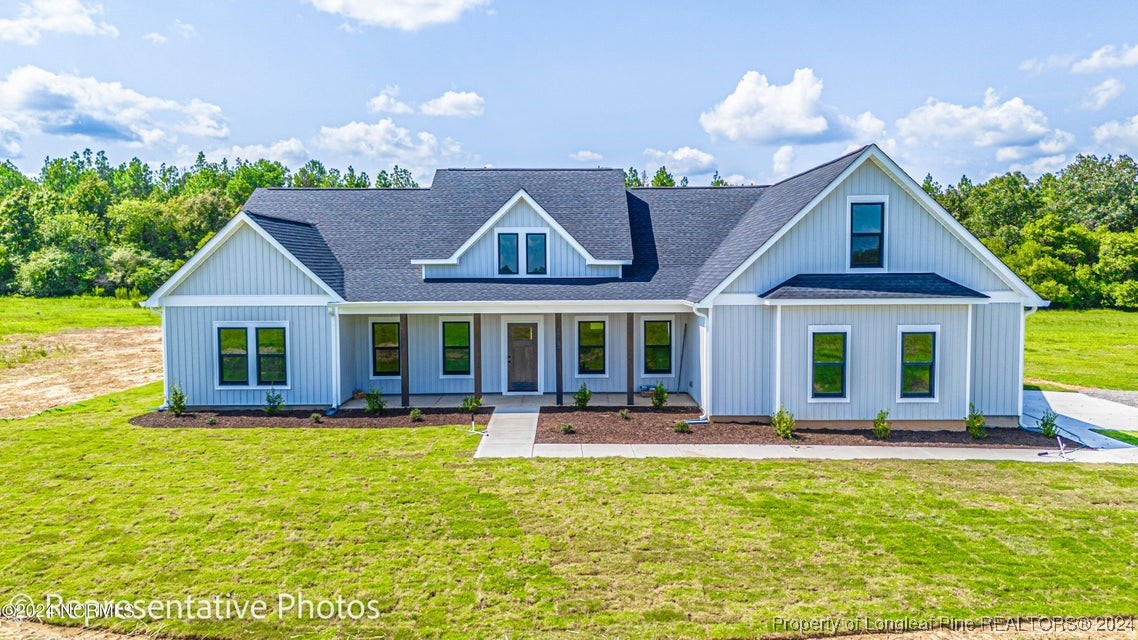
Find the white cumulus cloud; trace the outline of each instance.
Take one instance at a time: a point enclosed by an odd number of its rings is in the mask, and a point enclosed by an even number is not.
[[[581,162],[598,162],[603,160],[603,156],[597,152],[582,149],[568,155],[568,157],[573,160]]]
[[[458,20],[464,12],[473,8],[488,4],[489,0],[308,0],[314,7],[321,11],[336,14],[365,25],[376,26],[412,31],[428,26],[453,22]]]
[[[677,176],[688,175],[698,175],[710,172],[715,166],[715,159],[711,154],[689,146],[684,146],[677,149],[666,151],[650,148],[646,149],[644,154],[647,159],[657,165],[662,165],[668,167],[669,171]]]
[[[239,158],[248,161],[254,161],[260,159],[274,160],[286,165],[295,166],[305,163],[312,156],[302,141],[294,137],[277,141],[267,145],[262,144],[238,145],[212,150],[206,154],[210,157],[223,157],[233,159]]]
[[[15,122],[0,115],[0,152],[4,159],[9,159],[21,157],[21,150],[19,128]]]
[[[1121,95],[1125,88],[1124,84],[1115,78],[1108,78],[1090,89],[1087,93],[1082,103],[1083,108],[1091,110],[1100,110],[1104,108],[1112,101]]]
[[[1138,114],[1128,120],[1107,122],[1093,129],[1094,138],[1099,144],[1110,148],[1110,150],[1132,153],[1134,148],[1138,147]]]
[[[1094,51],[1091,55],[1072,64],[1071,71],[1075,73],[1095,73],[1134,66],[1138,66],[1138,45],[1123,45],[1119,48],[1112,45],[1106,45]]]
[[[831,127],[823,113],[822,95],[823,83],[809,67],[795,70],[793,78],[787,85],[771,84],[765,75],[753,70],[745,73],[733,92],[711,110],[700,114],[699,122],[713,138],[724,137],[733,141],[743,140],[769,144],[785,141],[802,141],[819,138]]]
[[[35,66],[24,66],[12,70],[0,84],[0,115],[17,123],[21,128],[56,135],[75,135],[104,140],[116,140],[144,146],[171,141],[179,134],[225,139],[229,134],[228,123],[217,105],[195,99],[185,102],[145,95],[128,88],[117,82],[103,82],[91,77],[54,73]]]
[[[790,145],[783,145],[772,155],[772,168],[776,177],[782,178],[791,175],[792,171],[792,166],[796,156],[794,147]]]
[[[403,114],[412,112],[413,108],[409,105],[399,100],[398,95],[400,91],[399,87],[394,85],[387,85],[380,93],[369,100],[367,106],[369,111],[375,113],[388,113]]]
[[[155,32],[151,32],[144,35],[143,38],[148,41],[156,45],[160,45],[164,44],[168,41],[167,37],[159,33]]]
[[[52,33],[78,35],[95,35],[118,36],[118,31],[115,26],[98,20],[104,10],[98,4],[86,5],[79,0],[34,0],[29,4],[21,5],[17,17],[0,19],[0,41],[10,41],[26,45],[36,45],[44,33]]]
[[[485,99],[475,92],[465,92],[448,91],[438,97],[421,104],[419,108],[421,113],[431,116],[437,116],[467,118],[480,116],[484,114]]]
[[[372,160],[383,166],[397,164],[409,168],[418,176],[424,176],[444,160],[451,160],[465,156],[461,144],[449,138],[439,139],[434,134],[423,131],[416,133],[399,126],[389,118],[384,118],[375,123],[367,123],[355,121],[336,127],[322,126],[315,143],[321,149],[348,157],[360,157]]]
[[[1069,55],[1056,55],[1052,54],[1044,58],[1033,58],[1025,60],[1019,64],[1019,69],[1033,75],[1039,75],[1048,70],[1063,69],[1068,69],[1075,60],[1075,56]]]

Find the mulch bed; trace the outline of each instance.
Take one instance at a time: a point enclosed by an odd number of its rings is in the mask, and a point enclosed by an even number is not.
[[[795,431],[796,440],[792,442],[779,438],[769,425],[722,423],[691,425],[692,433],[676,433],[673,428],[677,420],[698,418],[698,413],[689,408],[670,408],[660,411],[643,408],[630,409],[630,420],[620,419],[617,409],[600,409],[580,411],[569,408],[543,407],[540,415],[536,443],[594,444],[771,444],[909,446],[1025,448],[1052,448],[1055,441],[1022,429],[1006,428],[989,429],[987,438],[978,441],[963,431],[916,431],[894,430],[889,441],[877,440],[869,430],[816,429]],[[561,424],[573,424],[575,434],[563,434]]]
[[[323,412],[287,410],[270,417],[260,410],[206,411],[187,412],[178,418],[168,411],[146,413],[131,419],[130,423],[137,426],[155,428],[383,428],[453,425],[470,425],[470,414],[457,412],[452,408],[422,408],[422,421],[413,422],[409,415],[410,409],[386,409],[377,414],[369,414],[359,410],[342,410],[330,417]],[[477,424],[487,424],[493,408],[483,406],[475,416]],[[317,423],[311,419],[312,413],[319,413],[321,422]]]

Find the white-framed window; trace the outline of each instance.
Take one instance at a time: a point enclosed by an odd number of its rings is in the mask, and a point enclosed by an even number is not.
[[[502,277],[533,276],[547,276],[549,271],[548,258],[548,241],[549,231],[544,228],[504,227],[495,230],[496,264],[497,274]]]
[[[640,318],[640,371],[644,377],[670,377],[675,375],[676,347],[676,325],[674,316],[668,315],[647,315]]]
[[[898,325],[897,355],[898,369],[898,402],[939,402],[940,325]]]
[[[846,263],[849,271],[885,271],[887,263],[886,241],[888,214],[888,195],[867,195],[865,196],[848,196],[847,201],[847,225],[846,244],[847,248]]]
[[[400,322],[397,316],[369,317],[369,322],[371,342],[371,379],[400,378],[402,373],[400,353],[401,347]]]
[[[808,401],[812,403],[831,402],[849,402],[849,387],[850,325],[810,325],[808,329],[809,378]]]
[[[290,389],[289,344],[288,321],[217,321],[213,323],[214,349],[216,356],[215,389]]]
[[[609,319],[603,315],[594,317],[579,317],[575,318],[576,326],[576,338],[577,356],[575,372],[577,378],[603,378],[608,377],[607,355]]]
[[[441,364],[440,375],[444,378],[473,378],[473,316],[443,316],[439,318],[439,331],[441,351]]]

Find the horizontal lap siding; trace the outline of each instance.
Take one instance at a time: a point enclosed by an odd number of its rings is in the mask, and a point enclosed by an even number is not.
[[[982,413],[991,416],[1006,416],[1019,415],[1019,400],[1023,382],[1020,377],[1020,346],[1023,312],[1022,306],[1018,303],[978,305],[974,309],[973,379],[973,402]]]
[[[241,228],[206,260],[181,284],[170,293],[181,295],[325,295],[324,291],[310,278],[256,232],[247,226]]]
[[[968,307],[964,305],[939,306],[900,305],[888,306],[785,307],[782,319],[782,358],[781,401],[799,420],[871,420],[880,409],[890,409],[890,418],[900,420],[928,420],[963,419],[967,406],[966,384]],[[897,403],[899,386],[898,371],[898,325],[939,324],[939,402]],[[847,363],[847,392],[851,402],[810,403],[811,351],[808,329],[809,325],[850,325],[849,348]]]
[[[732,293],[762,293],[793,276],[802,273],[842,273],[847,270],[848,196],[865,195],[887,195],[888,199],[885,239],[888,270],[892,272],[933,272],[979,291],[1008,291],[1007,285],[914,199],[874,164],[866,162],[726,289]]]
[[[773,377],[774,311],[771,307],[753,306],[717,306],[713,308],[711,322],[711,413],[720,416],[753,416],[768,415],[772,401]]]
[[[218,374],[218,355],[216,350],[214,321],[248,322],[253,321],[276,322],[287,321],[287,357],[289,388],[280,391],[287,405],[328,405],[331,393],[331,340],[329,319],[325,307],[259,307],[170,307],[163,309],[167,326],[168,378],[171,385],[179,384],[188,395],[188,404],[198,406],[260,406],[264,404],[266,389],[215,388]]]

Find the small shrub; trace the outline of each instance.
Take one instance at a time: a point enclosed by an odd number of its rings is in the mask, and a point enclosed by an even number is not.
[[[793,432],[795,427],[795,419],[793,414],[781,406],[771,419],[771,425],[778,436],[783,439],[792,440],[796,439]]]
[[[1057,419],[1058,415],[1054,412],[1050,410],[1046,410],[1040,420],[1039,425],[1043,436],[1050,438],[1054,438],[1058,435]]]
[[[460,412],[464,413],[468,413],[472,415],[476,413],[482,405],[483,399],[479,396],[469,396],[464,398],[459,407]]]
[[[889,440],[891,433],[891,424],[888,420],[889,412],[888,408],[879,411],[873,421],[873,425],[872,430],[874,437],[880,440]]]
[[[318,424],[322,423],[322,415],[318,412],[314,412],[310,414],[310,421],[315,424]]]
[[[587,408],[592,396],[592,392],[588,389],[586,384],[582,383],[582,384],[578,391],[573,394],[574,404],[575,408],[579,410],[583,410]]]
[[[268,415],[273,416],[279,414],[284,403],[282,394],[274,389],[271,388],[270,390],[266,392],[265,399],[264,412]]]
[[[977,410],[974,404],[970,403],[968,415],[965,420],[966,429],[969,435],[976,439],[982,439],[987,437],[987,432],[985,428],[986,424],[984,415]]]
[[[676,433],[687,434],[692,433],[692,429],[690,424],[684,420],[678,420],[674,425],[674,430]]]
[[[412,422],[418,422],[423,420],[422,415],[422,411],[417,408],[412,408],[409,415]]]
[[[651,396],[651,402],[654,409],[659,410],[667,406],[668,392],[662,383],[657,383],[653,388]]]
[[[365,412],[367,413],[376,414],[382,411],[386,407],[387,401],[383,399],[381,390],[371,387],[364,395],[366,405]]]
[[[561,432],[564,434],[575,434],[575,429],[573,425],[569,423],[562,423],[560,426]]]
[[[182,416],[186,409],[188,399],[180,385],[176,384],[171,387],[169,402],[169,408],[173,415],[177,417]]]
[[[623,408],[618,411],[619,417],[624,420],[630,420],[630,413],[627,408]]]

